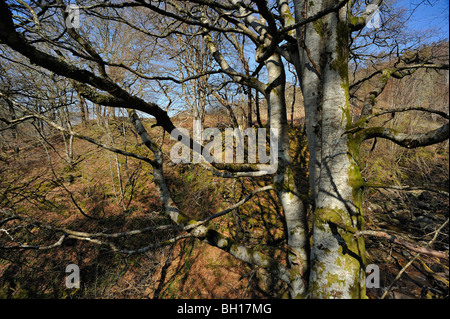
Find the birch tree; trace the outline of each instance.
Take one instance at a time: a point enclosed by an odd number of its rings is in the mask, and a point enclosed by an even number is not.
[[[180,79],[152,74],[150,68],[113,61],[103,52],[100,44],[88,41],[89,35],[68,26],[69,46],[61,39],[65,32],[50,31],[39,18],[53,11],[67,21],[62,0],[56,6],[38,4],[17,6],[5,1],[0,2],[0,39],[2,44],[21,54],[32,63],[76,83],[78,93],[91,102],[110,107],[126,107],[131,122],[143,143],[153,153],[154,159],[106,146],[108,150],[144,161],[152,166],[152,172],[164,212],[181,234],[163,243],[151,243],[140,249],[130,251],[108,242],[109,238],[130,235],[125,233],[114,234],[77,232],[70,229],[44,226],[62,235],[56,243],[45,246],[11,245],[7,249],[49,249],[59,246],[67,238],[90,241],[127,254],[143,252],[156,246],[169,244],[188,237],[193,237],[225,251],[240,260],[264,268],[285,283],[292,298],[365,298],[365,270],[367,265],[364,238],[358,235],[364,230],[363,189],[370,186],[361,174],[359,149],[363,141],[375,138],[387,139],[408,149],[439,143],[449,138],[448,122],[436,130],[412,135],[385,128],[371,126],[376,99],[389,79],[408,76],[416,69],[448,70],[448,64],[440,64],[421,57],[402,60],[392,68],[377,71],[371,78],[379,76],[379,85],[368,93],[360,116],[354,117],[351,113],[349,63],[354,34],[362,30],[383,1],[377,0],[366,6],[355,6],[353,1],[325,0],[287,0],[267,1],[263,0],[243,1],[239,0],[143,1],[136,0],[98,3],[83,2],[82,11],[93,18],[113,20],[140,34],[152,44],[178,32],[175,26],[186,25],[197,31],[188,35],[203,41],[205,53],[212,56],[218,69],[232,81],[250,88],[265,97],[269,111],[269,125],[278,138],[278,166],[274,173],[263,172],[253,165],[216,165],[208,166],[216,175],[225,178],[250,178],[267,174],[272,175],[272,185],[255,190],[238,203],[203,220],[192,219],[179,209],[172,197],[164,173],[164,156],[143,124],[136,111],[144,112],[156,118],[156,124],[169,134],[176,128],[168,113],[147,94],[136,95],[131,86],[120,85],[110,74],[110,67],[118,67],[144,81],[167,80],[181,85]],[[210,227],[211,222],[247,202],[259,192],[274,191],[283,209],[288,256],[286,264],[235,241]],[[286,99],[286,63],[295,67],[304,100],[306,133],[308,142],[310,199],[312,203],[312,229],[307,225],[306,205],[295,183],[291,157]],[[236,68],[232,59],[222,51],[217,34],[238,34],[245,37],[253,50],[255,63],[243,72]],[[148,20],[142,18],[151,15],[164,17],[169,23],[155,34]],[[95,143],[99,143],[50,121],[38,113],[29,111],[29,115],[44,120],[57,129]],[[5,223],[12,219],[34,222],[28,218],[5,210]],[[201,152],[204,148],[188,136],[189,147]],[[2,97],[26,111],[13,97],[2,93]],[[206,79],[195,71],[189,78]],[[18,11],[28,18],[20,22],[21,17],[13,14]],[[34,45],[37,39],[45,44],[41,47]],[[263,77],[258,78],[259,72],[265,72]]]

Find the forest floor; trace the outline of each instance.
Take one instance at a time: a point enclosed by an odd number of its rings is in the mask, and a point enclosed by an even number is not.
[[[34,297],[67,298],[278,298],[286,296],[286,288],[262,271],[238,261],[221,251],[193,239],[185,239],[172,246],[153,250],[140,255],[129,256],[113,253],[104,247],[70,240],[57,249],[42,252],[32,251],[0,252],[0,298],[27,298]],[[88,232],[106,230],[113,232],[142,228],[151,225],[160,225],[169,222],[160,213],[159,199],[147,166],[106,152],[84,141],[74,139],[74,150],[76,165],[68,165],[64,160],[64,142],[58,134],[49,140],[50,144],[25,141],[16,156],[4,156],[5,160],[0,162],[0,206],[11,205],[37,219]],[[367,229],[381,230],[425,247],[437,230],[448,218],[449,197],[441,194],[425,190],[405,191],[378,188],[366,190],[364,207]],[[390,149],[388,145],[380,141],[375,148],[367,144],[363,152],[365,160],[363,174],[368,180],[393,185],[433,185],[449,189],[448,146],[432,146],[417,150]],[[168,164],[165,169],[174,199],[182,210],[192,217],[201,218],[227,207],[247,194],[252,187],[263,185],[271,179],[259,179],[256,184],[220,179],[201,169]],[[215,226],[219,230],[248,244],[280,258],[285,257],[272,251],[270,246],[283,244],[280,206],[268,195],[248,202],[245,207],[221,219]],[[387,297],[399,299],[418,298],[449,298],[449,261],[421,254],[394,284]],[[366,289],[369,298],[380,298],[402,268],[417,254],[386,239],[368,237],[366,241],[367,257],[380,268],[381,287]],[[137,136],[131,132],[129,125],[113,119],[103,128],[92,122],[85,134],[97,139],[106,141],[104,136],[109,136],[110,142],[146,156]],[[298,173],[296,180],[300,190],[307,191],[306,172],[307,158],[304,154],[304,137],[298,120],[293,133]],[[65,267],[73,263],[80,267],[82,287],[77,290],[64,289]],[[137,247],[142,244],[171,237],[171,233],[150,232],[141,237],[128,239],[122,243],[128,247]],[[437,237],[431,248],[448,252],[448,224]],[[173,143],[167,135],[159,140],[166,152]],[[34,241],[36,229],[27,229],[28,235],[22,238]],[[211,116],[206,122],[206,126],[214,126],[219,120]],[[192,120],[178,119],[180,126],[190,127]],[[162,136],[156,127],[153,132]]]

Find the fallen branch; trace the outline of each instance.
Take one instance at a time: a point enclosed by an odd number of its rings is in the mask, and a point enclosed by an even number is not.
[[[212,172],[213,175],[224,178],[228,178],[249,177],[258,177],[273,174],[273,170],[270,165],[260,165],[259,169],[261,170],[253,171],[223,171],[216,169],[213,167],[203,163],[198,164],[203,167],[205,169]],[[261,169],[262,167],[265,169]],[[218,166],[217,163],[216,166]]]
[[[412,263],[420,256],[420,253],[417,253],[415,257],[408,262],[400,271],[386,290],[381,297],[381,299],[384,299],[392,288],[395,283]],[[431,241],[426,245],[426,249],[427,248],[432,245],[437,238],[441,230],[448,224],[449,220],[448,218],[435,232],[435,234]]]
[[[0,246],[0,250],[4,250],[21,249],[41,250],[48,250],[62,245],[63,241],[67,238],[66,235],[62,235],[55,243],[48,245],[42,246],[38,245],[34,245],[22,244],[14,245]]]
[[[432,256],[439,258],[448,259],[449,257],[448,252],[439,251],[435,250],[425,247],[418,246],[412,243],[395,236],[387,233],[383,231],[373,230],[361,230],[363,231],[358,231],[354,233],[354,237],[365,236],[370,236],[387,239],[396,244],[403,246],[412,251]]]
[[[391,189],[409,191],[425,190],[427,191],[434,192],[445,195],[449,196],[449,191],[445,188],[431,185],[411,186],[403,186],[391,185],[375,184],[367,183],[363,185],[366,187],[376,188]]]

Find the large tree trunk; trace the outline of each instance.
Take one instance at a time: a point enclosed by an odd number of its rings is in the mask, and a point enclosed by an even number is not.
[[[344,134],[352,125],[349,107],[348,55],[349,35],[347,5],[338,12],[333,12],[297,31],[300,55],[299,76],[305,103],[306,127],[310,157],[310,185],[315,204],[313,223],[313,240],[310,259],[309,298],[365,298],[364,242],[354,238],[352,231],[363,228],[361,205],[361,188],[363,183],[358,164],[358,155],[357,146],[351,134]],[[296,19],[299,21],[333,5],[338,0],[316,0],[313,4],[296,1]]]

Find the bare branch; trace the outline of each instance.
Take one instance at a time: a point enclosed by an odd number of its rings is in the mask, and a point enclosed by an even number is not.
[[[361,14],[358,16],[353,16],[349,19],[350,21],[350,26],[352,31],[356,31],[360,30],[366,26],[368,19],[372,14],[378,10],[378,7],[382,4],[383,0],[375,0],[370,3],[370,4],[366,6],[366,10]]]
[[[212,39],[209,33],[205,33],[204,38],[208,49],[211,53],[216,61],[219,65],[221,67],[222,71],[229,75],[236,83],[242,83],[259,91],[263,94],[267,86],[255,78],[248,75],[242,74],[237,72],[231,67],[223,56],[219,51]],[[204,31],[207,32],[207,30]]]
[[[407,191],[427,190],[428,191],[434,192],[445,195],[449,196],[449,192],[446,188],[429,185],[413,186],[406,186],[388,185],[378,184],[366,183],[365,182],[364,187],[376,188],[391,189]]]
[[[434,250],[429,248],[425,247],[418,246],[412,243],[388,233],[378,230],[364,230],[358,231],[354,234],[355,237],[364,236],[371,236],[375,237],[388,239],[392,242],[399,245],[403,246],[412,251],[428,255],[439,258],[448,259],[449,257],[448,252]]]
[[[381,299],[384,299],[392,288],[395,283],[412,263],[420,256],[419,252],[415,257],[408,262],[400,271],[394,279],[386,290],[381,297]],[[449,223],[449,219],[447,219],[436,231],[434,236],[432,240],[427,243],[426,248],[427,248],[433,244],[442,229]]]
[[[2,128],[0,128],[0,132],[6,130],[10,129],[23,122],[27,120],[35,118],[35,117],[31,115],[27,115],[22,117],[21,118],[10,120],[4,118],[0,118],[0,122],[1,121],[7,124],[9,126]]]
[[[418,134],[406,134],[390,128],[378,127],[374,127],[363,129],[358,134],[363,137],[362,140],[365,140],[377,137],[387,139],[403,147],[411,149],[412,148],[422,147],[439,143],[449,139],[449,122],[440,127],[426,133]]]
[[[387,114],[398,113],[406,112],[411,111],[419,111],[429,113],[436,114],[446,119],[449,119],[449,115],[446,113],[442,111],[434,110],[429,108],[419,107],[404,107],[406,108],[392,109],[384,110],[373,114],[365,118],[365,122],[373,118]]]
[[[31,117],[40,119],[44,121],[51,126],[56,129],[60,131],[81,139],[88,141],[88,142],[103,148],[109,151],[123,155],[131,157],[144,161],[153,165],[155,161],[144,156],[139,155],[134,153],[119,149],[115,148],[99,142],[92,138],[72,131],[61,126],[55,123],[46,117],[38,113],[33,112],[16,102],[8,98],[7,96],[0,92],[0,97],[7,99],[14,105],[19,108],[24,112],[28,113]]]
[[[401,79],[407,76],[411,75],[415,72],[420,69],[448,69],[450,65],[446,64],[438,64],[423,63],[419,64],[407,65],[397,67],[389,68],[385,68],[381,70],[378,70],[370,75],[358,81],[352,85],[352,88],[364,82],[371,78],[377,74],[381,74],[377,81],[376,87],[367,94],[364,100],[363,108],[361,112],[361,118],[370,115],[376,103],[376,98],[382,93],[388,82],[391,77],[398,79]]]
[[[216,176],[224,178],[228,178],[249,177],[258,177],[267,175],[271,175],[273,170],[270,170],[270,165],[259,165],[258,168],[253,171],[248,171],[250,170],[245,171],[243,166],[238,165],[234,165],[232,171],[227,170],[226,168],[222,167],[223,170],[218,170],[208,165],[201,163],[200,165],[204,168],[212,172]],[[221,164],[213,163],[217,166]]]
[[[80,44],[85,51],[96,61],[101,77],[107,78],[108,76],[105,69],[105,65],[103,60],[89,41],[85,39],[72,27],[67,27],[67,32],[76,42]],[[61,6],[61,10],[64,20],[68,20],[68,14],[65,9],[62,0],[57,0],[58,4]]]
[[[11,12],[5,2],[0,1],[0,40],[16,51],[20,53],[29,59],[31,63],[36,64],[57,74],[77,81],[91,85],[127,102],[128,106],[152,115],[156,118],[158,125],[162,126],[167,132],[171,132],[175,127],[168,115],[166,111],[162,110],[157,104],[147,102],[136,96],[132,95],[121,87],[107,78],[100,77],[89,71],[82,69],[68,63],[61,59],[44,52],[36,48],[27,42],[23,36],[16,31],[12,18]]]
[[[11,250],[20,249],[39,250],[47,250],[55,248],[61,246],[64,240],[65,238],[66,240],[66,235],[62,235],[55,243],[48,245],[43,246],[35,245],[22,244],[14,245],[0,246],[0,250]]]
[[[10,250],[15,249],[49,250],[61,246],[65,239],[74,239],[92,242],[96,244],[109,246],[113,251],[128,254],[133,254],[142,253],[152,249],[171,244],[181,239],[192,237],[192,235],[187,234],[171,238],[162,242],[151,244],[141,248],[133,250],[130,250],[119,248],[112,243],[97,238],[118,238],[136,235],[151,231],[156,231],[176,229],[181,229],[177,226],[173,225],[153,226],[135,230],[109,234],[101,232],[102,233],[90,233],[77,231],[44,223],[38,221],[26,216],[16,214],[0,208],[0,212],[8,217],[3,220],[0,224],[1,226],[12,220],[22,220],[31,224],[36,227],[44,229],[50,230],[56,233],[63,233],[63,234],[58,241],[50,245],[32,245],[24,244],[1,246],[0,249]],[[4,228],[2,232],[7,232]]]
[[[420,64],[414,64],[392,67],[394,68],[387,68],[379,69],[369,75],[362,78],[349,86],[350,90],[351,90],[372,78],[377,75],[388,72],[392,73],[389,76],[399,79],[412,74],[411,70],[419,69],[423,68],[424,69],[447,70],[450,68],[448,64],[423,63],[422,63]]]
[[[101,241],[101,240],[88,237],[68,236],[68,238],[78,239],[79,240],[88,241],[92,243],[109,247],[112,251],[128,255],[139,254],[145,253],[149,250],[154,249],[173,244],[179,240],[189,238],[193,236],[190,234],[184,234],[179,236],[173,237],[169,239],[162,242],[152,244],[136,249],[128,249],[118,248],[117,246],[110,242]]]

